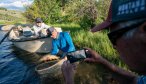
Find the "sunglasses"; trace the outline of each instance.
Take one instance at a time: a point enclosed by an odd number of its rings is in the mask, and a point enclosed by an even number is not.
[[[127,32],[131,30],[140,26],[143,22],[139,22],[141,23],[136,24],[126,27],[113,31],[109,33],[108,32],[108,37],[112,44],[115,45],[116,45],[116,41],[121,37]]]

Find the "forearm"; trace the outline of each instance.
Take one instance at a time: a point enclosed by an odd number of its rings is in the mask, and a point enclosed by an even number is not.
[[[65,80],[65,84],[74,84],[74,73],[75,75],[74,70],[74,66],[72,64],[71,65],[69,61],[64,61],[61,68],[63,75],[63,76]]]
[[[59,50],[57,54],[57,56],[61,56],[59,57],[64,58],[66,56],[66,52],[64,52],[61,50]]]
[[[57,46],[56,41],[53,40],[52,43],[52,47],[51,54],[53,55],[57,55],[57,54],[59,50]]]
[[[67,54],[61,50],[57,49],[58,50],[52,50],[51,55],[56,55],[62,57],[60,58],[65,58],[63,57]]]
[[[102,60],[100,63],[109,70],[112,74],[114,79],[118,80],[120,82],[118,83],[125,84],[136,84],[136,75],[131,72],[129,72],[120,68],[109,62],[103,58],[101,58]]]
[[[75,51],[75,48],[73,42],[71,41],[72,42],[68,42],[68,48],[69,46],[68,51],[69,52]]]
[[[68,75],[65,79],[65,84],[74,84],[74,76],[68,74]]]

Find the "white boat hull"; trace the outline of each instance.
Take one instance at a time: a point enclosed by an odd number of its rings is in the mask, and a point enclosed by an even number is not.
[[[52,47],[52,38],[47,37],[39,38],[35,38],[35,36],[33,37],[28,37],[20,36],[18,32],[19,31],[16,31],[12,30],[9,35],[9,38],[8,39],[13,42],[14,46],[16,46],[16,47],[29,52],[31,52],[35,53],[33,52],[38,53],[49,53],[51,51]],[[61,28],[57,28],[55,29],[59,32],[62,32]]]
[[[26,51],[30,52],[43,53],[47,53],[51,51],[52,47],[52,38],[44,38],[40,39],[28,41],[20,42],[15,41],[17,42],[13,42],[14,45],[19,48]]]

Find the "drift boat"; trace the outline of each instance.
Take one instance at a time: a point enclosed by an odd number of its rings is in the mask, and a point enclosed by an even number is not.
[[[46,35],[39,37],[33,36],[33,35],[28,37],[24,36],[22,35],[24,34],[19,34],[21,33],[17,30],[13,30],[15,29],[11,30],[11,31],[8,38],[14,45],[15,47],[16,45],[16,47],[29,52],[38,53],[47,53],[51,51],[52,47],[52,38],[45,36]],[[57,28],[55,29],[59,32],[62,32],[61,28]]]

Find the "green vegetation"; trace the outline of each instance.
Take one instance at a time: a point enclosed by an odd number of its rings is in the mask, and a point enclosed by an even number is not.
[[[26,12],[25,10],[24,16],[29,20],[27,21],[33,22],[36,17],[41,17],[45,23],[54,23],[60,18],[61,14],[61,12],[60,1],[56,0],[34,0],[34,2],[30,7],[26,7]]]
[[[82,28],[87,29],[95,25],[95,22],[97,18],[97,3],[99,3],[95,0],[71,0],[67,2],[65,6],[64,11],[66,16],[69,16],[68,19],[70,22],[78,23]]]
[[[22,16],[22,12],[20,11],[9,10],[5,10],[5,8],[3,9],[4,8],[0,8],[0,17],[1,15],[0,20],[0,24],[10,24],[21,23],[25,23],[26,21],[24,20],[26,20],[24,16]]]
[[[106,19],[107,14],[109,6],[111,0],[106,1],[102,0],[59,0],[34,0],[34,2],[31,6],[27,7],[26,6],[26,11],[23,13],[24,17],[23,15],[22,17],[22,12],[9,10],[5,10],[4,8],[0,8],[0,16],[4,16],[2,17],[0,17],[0,24],[18,24],[25,23],[25,17],[26,17],[29,22],[33,22],[33,21],[36,17],[40,17],[43,18],[44,22],[49,24],[53,24],[54,26],[58,26],[62,28],[65,31],[70,31],[70,33],[73,39],[73,41],[77,48],[80,49],[84,47],[89,47],[95,50],[100,53],[100,54],[106,58],[119,66],[121,66],[125,67],[125,65],[120,61],[117,55],[117,53],[112,47],[107,37],[108,30],[103,31],[95,33],[94,34],[88,31],[90,27],[94,25],[95,23],[99,23]]]
[[[87,29],[91,28],[91,27],[95,26],[95,23],[98,23],[104,20],[105,20],[108,10],[109,6],[111,0],[106,1],[102,0],[69,0],[34,0],[34,2],[31,6],[27,7],[26,6],[26,10],[24,14],[24,16],[29,20],[27,21],[33,22],[36,17],[41,17],[44,21],[44,22],[49,24],[53,24],[60,23],[58,24],[65,23],[74,23],[79,24],[82,28]]]
[[[7,11],[7,9],[2,7],[0,7],[0,10],[4,10]]]
[[[34,2],[31,6],[27,7],[26,6],[26,11],[23,13],[24,17],[23,15],[22,17],[22,12],[19,12],[0,9],[0,16],[4,16],[2,17],[0,17],[0,24],[8,24],[25,23],[25,17],[29,22],[33,22],[36,17],[41,17],[45,23],[50,24],[54,26],[60,27],[64,30],[62,31],[70,31],[73,41],[77,49],[82,49],[83,47],[87,47],[91,48],[96,51],[101,55],[107,59],[111,62],[117,65],[126,69],[127,69],[126,65],[120,60],[118,55],[116,51],[113,49],[112,45],[109,41],[107,35],[107,34],[109,31],[110,30],[99,31],[101,32],[93,33],[89,32],[89,29],[96,24],[101,22],[105,20],[106,18],[110,3],[111,0],[66,0],[34,0]],[[98,69],[97,73],[98,72],[103,72],[103,69]]]
[[[81,49],[81,48],[85,47],[89,47],[95,50],[101,54],[103,56],[112,62],[118,65],[118,66],[125,67],[125,66],[119,59],[117,55],[117,53],[112,47],[112,46],[109,41],[106,34],[108,33],[108,30],[102,31],[94,34],[88,31],[91,27],[95,25],[95,23],[99,23],[105,20],[106,18],[109,7],[111,0],[106,1],[102,0],[60,0],[34,0],[34,2],[31,6],[27,7],[25,12],[24,15],[28,20],[28,21],[33,22],[36,17],[41,17],[44,21],[45,23],[52,24],[55,26],[61,27],[64,31],[70,31],[70,33],[77,48]],[[50,3],[47,3],[48,2]]]
[[[76,47],[76,49],[83,49],[84,47],[88,47],[94,50],[100,54],[102,56],[114,64],[125,69],[128,69],[126,65],[121,61],[117,53],[108,39],[107,34],[110,31],[106,30],[94,33],[91,33],[91,32],[80,27],[80,25],[74,24],[56,24],[52,26],[57,26],[62,28],[64,32],[65,31],[70,31],[71,36]],[[86,80],[90,80],[88,81],[94,80],[102,82],[103,81],[108,83],[96,83],[97,84],[109,84],[109,83],[110,82],[106,79],[105,78],[111,74],[104,68],[104,67],[99,64],[98,66],[97,63],[95,68],[95,65],[87,64],[83,62],[81,67],[80,65],[76,75],[75,76],[75,83],[78,84],[79,84],[84,81],[85,83],[86,84]],[[82,80],[79,78],[83,77],[84,79]],[[118,84],[116,83],[110,83],[111,84]],[[82,74],[85,73],[87,74]]]
[[[64,32],[65,31],[70,31],[70,33],[72,37],[74,43],[76,47],[76,48],[81,49],[85,47],[87,47],[91,48],[96,51],[98,52],[104,57],[113,63],[121,67],[122,67],[126,68],[125,64],[121,63],[123,62],[119,60],[119,57],[116,51],[114,50],[116,49],[113,49],[112,45],[108,39],[107,35],[108,31],[108,30],[101,31],[96,33],[93,33],[80,27],[80,25],[74,24],[56,24],[52,26],[57,26],[62,28]]]

